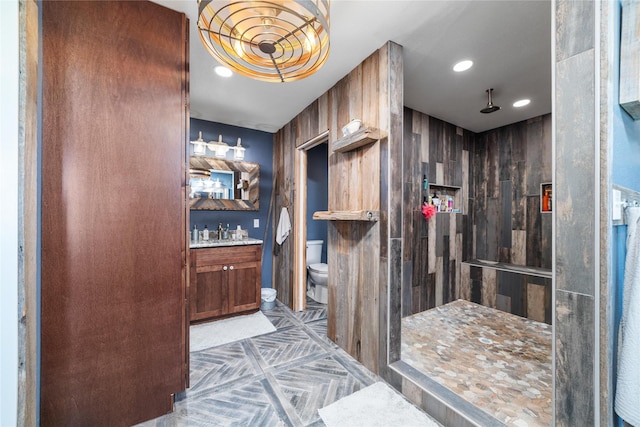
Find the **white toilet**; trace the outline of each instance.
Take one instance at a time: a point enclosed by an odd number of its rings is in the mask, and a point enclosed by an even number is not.
[[[327,288],[328,269],[326,263],[321,263],[323,240],[308,240],[306,244],[307,283],[307,295],[319,303],[326,304],[328,299]]]

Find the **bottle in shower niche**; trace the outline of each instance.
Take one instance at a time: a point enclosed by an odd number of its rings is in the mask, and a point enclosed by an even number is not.
[[[432,200],[432,204],[435,206],[436,210],[436,212],[440,212],[440,206],[441,202],[440,199],[436,193],[434,193],[431,199]]]
[[[196,225],[194,225],[193,228],[192,232],[192,236],[191,237],[193,242],[196,243],[198,242],[198,239],[199,235],[198,230]]]
[[[206,224],[205,226],[204,224],[203,235],[203,241],[209,241],[209,231]]]

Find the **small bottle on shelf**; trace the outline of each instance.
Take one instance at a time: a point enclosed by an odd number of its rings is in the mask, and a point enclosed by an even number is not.
[[[432,197],[432,202],[436,209],[436,212],[440,212],[440,209],[441,201],[437,194],[435,192],[434,195]]]
[[[203,241],[209,241],[209,231],[206,224],[205,226],[204,224],[203,237]]]
[[[198,242],[199,235],[198,230],[196,225],[194,225],[191,237],[193,242],[196,243]]]

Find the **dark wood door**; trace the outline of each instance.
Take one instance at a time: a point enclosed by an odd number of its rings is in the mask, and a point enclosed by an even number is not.
[[[150,2],[134,1],[43,1],[42,6],[42,178],[41,333],[41,425],[131,425],[172,411],[172,394],[185,389],[185,295],[186,253],[185,142],[187,133],[187,21],[184,15]]]

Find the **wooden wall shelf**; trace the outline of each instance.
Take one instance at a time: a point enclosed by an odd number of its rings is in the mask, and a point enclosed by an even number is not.
[[[333,142],[333,151],[343,153],[377,141],[387,135],[385,133],[376,128],[367,127],[359,130],[350,135],[339,139]]]
[[[375,222],[379,221],[380,215],[379,211],[367,210],[359,210],[355,211],[318,211],[313,214],[313,220],[346,221],[362,221]]]

